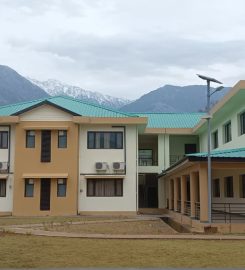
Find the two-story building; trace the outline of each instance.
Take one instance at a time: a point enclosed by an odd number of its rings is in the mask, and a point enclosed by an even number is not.
[[[66,97],[54,97],[0,107],[0,215],[12,214],[16,216],[25,215],[68,215],[102,213],[136,214],[152,209],[165,210],[176,219],[198,226],[207,222],[208,211],[207,158],[207,128],[203,113],[125,113]],[[240,81],[212,110],[212,168],[213,186],[212,190],[213,222],[226,219],[233,220],[238,224],[244,215],[245,195],[245,106],[245,81]]]
[[[188,155],[168,168],[160,175],[160,179],[166,182],[168,193],[168,206],[170,215],[177,219],[190,224],[195,227],[203,228],[208,221],[208,193],[211,192],[212,196],[212,224],[217,224],[219,230],[228,231],[245,231],[245,226],[242,224],[245,220],[245,102],[245,81],[241,81],[236,84],[224,98],[215,105],[211,111],[212,118],[211,123],[212,130],[211,135],[212,149],[211,153],[212,167],[212,190],[208,191],[207,162],[207,141],[208,137],[206,120],[203,119],[193,128],[192,133],[199,137],[200,145],[200,153],[192,153]]]

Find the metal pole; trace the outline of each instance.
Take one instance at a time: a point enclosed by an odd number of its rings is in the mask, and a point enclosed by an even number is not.
[[[207,109],[208,119],[207,117],[208,125],[208,157],[207,155],[208,161],[208,223],[211,224],[212,220],[212,211],[211,206],[212,208],[211,197],[211,190],[212,186],[211,173],[211,127],[210,108],[210,82],[211,81],[207,80]]]

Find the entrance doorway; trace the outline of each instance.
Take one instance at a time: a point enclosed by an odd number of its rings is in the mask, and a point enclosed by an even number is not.
[[[50,197],[51,183],[51,179],[41,179],[41,183],[40,196],[40,210],[42,211],[46,211],[50,210]]]
[[[158,183],[157,174],[140,174],[139,177],[139,208],[158,208]]]

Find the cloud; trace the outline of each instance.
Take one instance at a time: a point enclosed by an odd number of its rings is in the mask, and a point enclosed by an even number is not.
[[[11,66],[24,75],[38,79],[54,78],[79,85],[84,88],[96,90],[118,96],[127,95],[131,98],[135,98],[144,93],[166,83],[182,84],[190,84],[199,82],[195,75],[198,71],[208,75],[216,76],[230,85],[234,83],[244,75],[245,41],[244,31],[245,21],[243,14],[243,1],[232,1],[208,0],[204,2],[191,0],[179,1],[173,0],[169,1],[125,0],[71,0],[67,1],[59,0],[0,0],[0,28],[1,32],[0,41],[0,62]],[[212,2],[212,9],[208,7]]]

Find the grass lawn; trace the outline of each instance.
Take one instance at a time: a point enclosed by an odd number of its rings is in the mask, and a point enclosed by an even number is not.
[[[210,241],[188,240],[112,240],[55,238],[26,235],[0,234],[0,252],[1,256],[0,263],[0,268],[15,267],[228,267],[232,268],[237,267],[245,267],[245,241]]]
[[[176,233],[174,230],[161,220],[157,220],[153,221],[138,221],[122,222],[124,221],[114,223],[110,223],[86,224],[73,225],[67,224],[61,225],[55,226],[57,225],[47,225],[37,229],[42,229],[46,230],[63,232],[82,233],[108,234],[123,234],[128,235],[137,234],[135,235],[144,234],[154,235],[159,234],[172,234]]]

